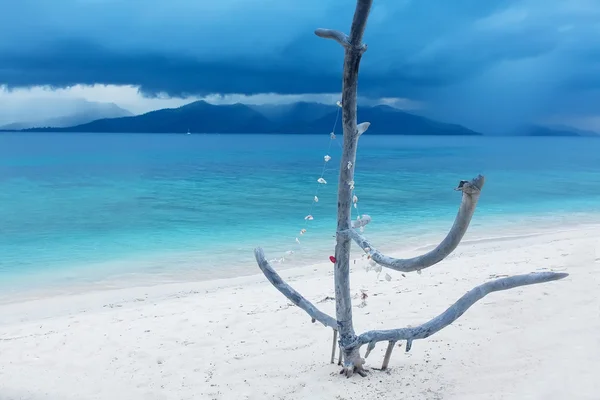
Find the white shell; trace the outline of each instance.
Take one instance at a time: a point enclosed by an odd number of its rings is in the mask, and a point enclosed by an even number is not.
[[[321,178],[318,179],[317,182],[322,184],[326,184],[327,183],[326,180],[321,177]]]
[[[327,162],[331,160],[331,157],[329,155],[325,155],[324,158],[325,162]]]
[[[314,202],[318,202],[319,200],[320,199],[316,196],[314,196]]]
[[[312,220],[315,218],[311,215],[307,215],[305,218],[305,220]]]

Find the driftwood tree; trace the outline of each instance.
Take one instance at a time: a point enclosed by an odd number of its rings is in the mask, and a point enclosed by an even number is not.
[[[481,175],[469,181],[461,181],[455,190],[462,192],[462,200],[453,225],[444,240],[432,251],[412,259],[396,259],[382,254],[356,229],[372,221],[370,217],[364,216],[359,220],[351,221],[352,189],[358,138],[370,127],[368,121],[357,125],[357,86],[359,66],[362,57],[367,48],[362,39],[373,0],[358,0],[349,36],[341,32],[328,29],[316,29],[315,34],[322,38],[333,39],[343,47],[345,52],[343,75],[342,106],[343,130],[343,151],[338,186],[338,207],[334,273],[336,312],[336,319],[322,312],[289,285],[285,283],[268,262],[261,247],[255,250],[255,256],[260,268],[269,281],[286,297],[312,317],[313,322],[318,321],[334,330],[334,342],[339,332],[340,361],[343,357],[343,372],[348,378],[355,372],[365,377],[364,360],[360,353],[361,346],[368,345],[365,358],[378,342],[389,342],[382,368],[387,366],[393,347],[397,341],[406,340],[406,351],[410,350],[413,340],[427,338],[455,321],[470,307],[489,293],[521,286],[558,280],[567,277],[567,273],[533,273],[494,280],[476,287],[468,292],[440,315],[420,326],[386,330],[375,330],[356,335],[353,325],[349,272],[351,242],[353,241],[377,263],[384,267],[403,272],[419,271],[440,262],[457,247],[469,225],[485,181]]]

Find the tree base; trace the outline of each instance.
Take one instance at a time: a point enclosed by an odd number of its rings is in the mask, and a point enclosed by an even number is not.
[[[367,375],[368,370],[361,366],[352,366],[350,367],[344,367],[340,372],[340,374],[345,375],[347,379],[348,378],[349,378],[355,373],[362,377],[366,377]]]
[[[364,369],[365,359],[360,356],[360,347],[354,347],[349,349],[343,349],[344,358],[344,368],[339,372],[347,377],[345,378],[350,378],[355,372],[362,377],[366,377],[368,370]]]

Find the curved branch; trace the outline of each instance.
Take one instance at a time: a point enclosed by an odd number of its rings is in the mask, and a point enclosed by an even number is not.
[[[351,46],[348,35],[336,30],[319,28],[315,30],[315,34],[321,38],[332,39],[336,41],[344,47],[349,49]]]
[[[262,249],[258,247],[255,251],[255,257],[259,266],[259,267],[265,276],[280,292],[297,306],[304,310],[306,312],[315,320],[319,321],[324,325],[332,328],[337,331],[338,325],[335,319],[319,310],[310,302],[285,282],[282,279],[271,266],[267,260]]]
[[[362,334],[358,337],[358,341],[361,345],[369,343],[372,347],[376,342],[385,341],[390,341],[407,340],[410,344],[411,340],[427,338],[452,323],[465,313],[470,307],[489,293],[510,289],[522,286],[553,281],[565,278],[569,275],[565,273],[542,272],[544,273],[533,273],[494,280],[476,287],[468,292],[444,312],[431,320],[421,325],[416,327],[387,330],[376,330],[367,332]]]
[[[460,242],[467,230],[475,210],[485,179],[481,174],[470,181],[461,181],[455,190],[462,191],[462,199],[459,210],[452,227],[447,235],[441,243],[434,249],[423,255],[408,259],[399,259],[386,256],[376,250],[366,238],[359,233],[352,229],[343,232],[353,239],[365,252],[371,255],[371,258],[377,263],[388,268],[403,272],[411,272],[427,268],[441,261],[454,251]]]

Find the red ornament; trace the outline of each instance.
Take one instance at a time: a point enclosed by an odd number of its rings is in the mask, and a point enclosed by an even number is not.
[[[337,259],[333,256],[330,256],[329,258],[331,262],[335,264],[336,260]]]

